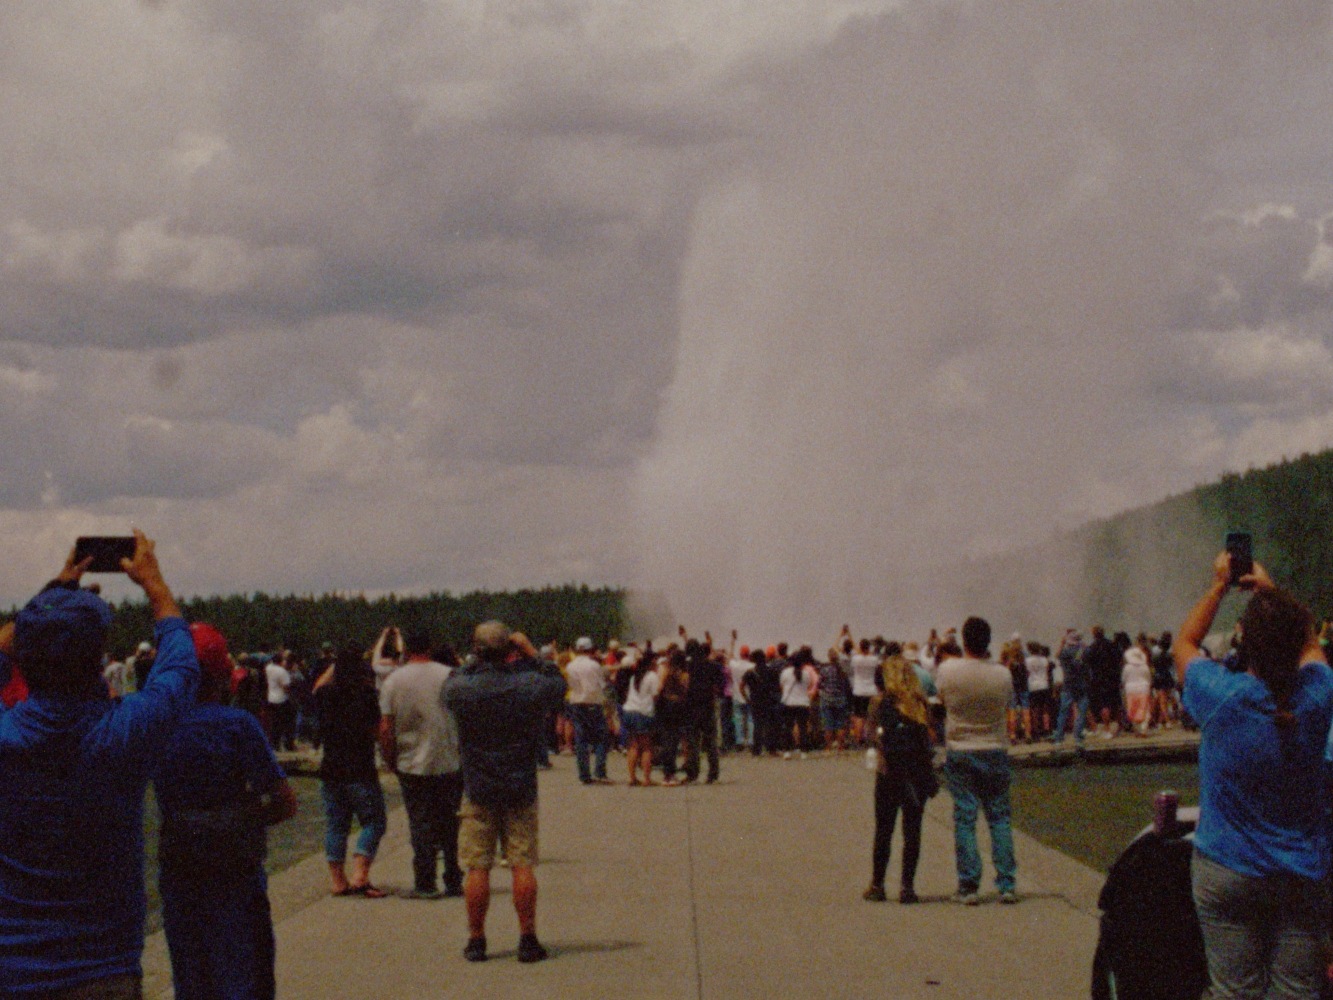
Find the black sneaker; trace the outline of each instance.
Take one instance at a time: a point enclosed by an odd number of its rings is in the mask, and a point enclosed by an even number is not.
[[[519,962],[528,963],[533,963],[545,960],[548,956],[548,952],[539,942],[535,935],[522,935],[518,943],[517,956]]]
[[[470,962],[481,962],[487,960],[486,947],[486,940],[484,936],[483,937],[469,938],[463,952],[465,958]]]

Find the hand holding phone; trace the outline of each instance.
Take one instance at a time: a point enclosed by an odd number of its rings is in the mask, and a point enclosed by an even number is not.
[[[1228,533],[1226,537],[1226,548],[1230,561],[1230,574],[1228,582],[1230,586],[1237,586],[1242,578],[1252,574],[1254,566],[1252,544],[1252,536],[1247,532],[1234,531]]]
[[[117,573],[124,572],[121,559],[133,559],[136,547],[136,539],[132,536],[82,536],[76,539],[73,561],[76,565],[91,557],[91,561],[84,572],[103,573]]]

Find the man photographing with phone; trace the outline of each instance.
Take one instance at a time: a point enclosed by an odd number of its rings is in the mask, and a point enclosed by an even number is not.
[[[119,569],[143,589],[154,616],[158,657],[142,691],[125,699],[110,700],[101,676],[101,661],[112,613],[102,598],[79,586],[93,559],[70,556],[61,572],[0,631],[0,684],[16,661],[26,678],[31,697],[0,714],[0,989],[5,996],[68,1000],[136,1000],[141,997],[141,963],[145,910],[142,811],[149,770],[180,718],[193,705],[199,669],[191,634],[160,571],[151,540],[136,530],[133,557],[121,559]]]

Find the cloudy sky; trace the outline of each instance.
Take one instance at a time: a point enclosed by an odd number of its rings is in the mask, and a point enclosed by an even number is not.
[[[9,0],[0,15],[0,518],[0,601],[20,600],[52,572],[75,535],[144,528],[158,539],[169,579],[182,593],[500,588],[579,580],[659,591],[692,625],[818,631],[850,618],[870,629],[894,618],[882,595],[925,562],[993,551],[1184,489],[1218,474],[1333,445],[1333,68],[1328,3],[1305,0],[1010,2],[911,0],[456,0]]]

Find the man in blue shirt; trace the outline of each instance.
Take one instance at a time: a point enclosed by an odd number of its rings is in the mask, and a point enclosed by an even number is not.
[[[141,693],[111,700],[101,677],[101,660],[112,611],[99,597],[78,585],[89,564],[69,559],[59,575],[0,630],[0,683],[16,661],[28,681],[31,697],[0,714],[0,980],[5,996],[61,999],[72,996],[132,1000],[141,996],[141,959],[145,911],[142,812],[149,772],[170,734],[194,700],[199,669],[191,636],[158,566],[152,541],[137,531],[134,557],[122,561],[122,570],[143,589],[155,619],[156,662]]]
[[[473,635],[477,662],[450,675],[444,687],[444,702],[457,719],[465,798],[460,811],[459,860],[466,873],[464,888],[468,913],[469,939],[464,953],[469,962],[486,960],[485,920],[490,898],[490,874],[498,840],[511,864],[513,900],[520,927],[519,961],[538,962],[548,955],[535,934],[537,884],[533,869],[537,861],[537,750],[546,713],[559,706],[567,686],[559,673],[542,671],[533,645],[521,634],[511,635],[503,624],[493,621],[478,626]]]

